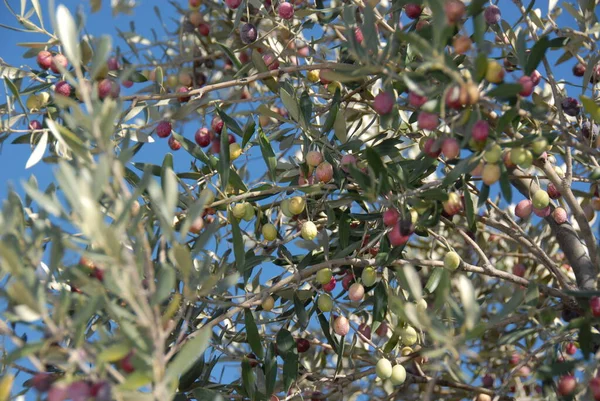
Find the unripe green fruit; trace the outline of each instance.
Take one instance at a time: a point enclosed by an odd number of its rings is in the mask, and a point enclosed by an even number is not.
[[[276,227],[272,224],[268,223],[262,226],[262,234],[265,240],[268,241],[272,241],[276,239],[277,237],[277,231]]]
[[[397,385],[401,385],[405,382],[406,378],[406,372],[405,368],[401,365],[394,365],[392,369],[391,380],[392,384]]]
[[[312,221],[308,221],[302,224],[301,234],[302,238],[306,240],[311,241],[315,239],[318,233],[318,231],[316,226]]]
[[[243,218],[245,221],[249,221],[253,219],[255,215],[254,207],[249,203],[245,203],[245,210]]]
[[[418,339],[418,335],[416,331],[413,327],[409,326],[405,327],[407,328],[402,329],[400,333],[402,342],[403,345],[410,346],[414,345],[417,341]]]
[[[531,149],[534,155],[540,155],[547,150],[548,144],[547,140],[544,138],[540,138],[531,143]]]
[[[532,198],[532,202],[535,209],[542,209],[546,208],[549,204],[550,200],[549,196],[547,192],[543,190],[537,190]]]
[[[364,286],[369,287],[373,286],[377,281],[377,272],[371,267],[366,267],[363,271],[361,275],[361,279]]]
[[[262,305],[263,310],[268,312],[272,310],[274,306],[275,301],[273,297],[271,296],[269,296],[263,300]]]
[[[593,169],[591,174],[590,177],[591,179],[596,180],[600,179],[600,167],[597,167]]]
[[[246,207],[244,203],[239,203],[234,206],[232,210],[233,216],[238,219],[242,219],[245,215],[246,211]]]
[[[393,370],[391,362],[385,358],[381,358],[377,363],[376,366],[376,373],[379,378],[383,380],[390,378],[392,376]]]
[[[199,198],[203,199],[205,203],[204,202],[205,206],[207,206],[213,203],[215,199],[215,195],[213,191],[207,188],[205,188],[199,193]]]
[[[290,218],[294,216],[289,209],[290,201],[289,199],[284,199],[281,203],[280,205],[281,209],[282,212],[285,216]]]
[[[427,311],[428,305],[427,303],[423,298],[416,303],[416,308],[418,313],[423,314],[425,314]]]
[[[484,158],[487,163],[494,164],[499,162],[502,156],[502,149],[498,144],[494,144],[491,148],[486,151],[484,155]]]
[[[289,212],[293,215],[297,215],[303,212],[305,208],[305,200],[302,198],[297,196],[290,199],[288,209],[289,207]]]
[[[501,170],[499,164],[486,164],[483,169],[482,174],[482,181],[488,186],[492,185],[497,182],[500,178],[501,174]]]
[[[513,148],[510,152],[510,160],[513,164],[518,165],[525,163],[527,158],[526,151],[524,148]]]
[[[455,252],[454,251],[450,251],[445,255],[444,260],[444,267],[449,270],[455,270],[459,267],[460,263],[460,259],[459,255]]]
[[[318,298],[318,308],[323,312],[330,312],[333,308],[333,301],[331,297],[327,294],[320,294]]]
[[[323,285],[328,284],[333,276],[331,269],[327,268],[320,270],[316,273],[316,280],[319,284]]]
[[[229,145],[230,162],[231,161],[238,159],[242,152],[242,149],[239,143],[235,142]]]

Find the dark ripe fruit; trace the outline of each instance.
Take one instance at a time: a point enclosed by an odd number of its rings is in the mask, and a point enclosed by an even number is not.
[[[156,130],[157,134],[160,138],[164,138],[168,137],[171,133],[172,127],[170,123],[166,121],[161,121],[157,126]]]
[[[531,74],[530,77],[535,87],[536,86],[541,82],[541,80],[542,77],[538,70],[534,70]]]
[[[471,49],[472,43],[471,39],[466,35],[461,35],[456,37],[455,37],[453,41],[453,45],[454,49],[457,54],[464,54]]]
[[[513,353],[515,354],[512,354],[509,360],[509,363],[512,365],[516,365],[520,362],[520,358],[521,359],[519,354]]]
[[[557,390],[558,394],[562,396],[566,396],[571,394],[574,392],[577,385],[577,382],[574,376],[569,375],[565,375],[560,378],[558,383]]]
[[[298,353],[302,353],[307,352],[310,348],[310,342],[306,339],[302,338],[298,338],[297,340],[296,338],[296,345]]]
[[[512,266],[512,273],[517,276],[520,277],[524,277],[524,276],[526,269],[525,265],[519,263]]]
[[[212,131],[218,134],[220,134],[223,128],[224,123],[223,122],[220,117],[216,116],[212,119],[211,123],[211,127]]]
[[[66,57],[61,54],[57,54],[52,57],[52,60],[50,68],[54,73],[59,74],[60,72],[58,65],[62,66],[65,70],[66,69],[68,65],[68,61]]]
[[[591,298],[590,299],[589,304],[591,312],[594,317],[600,317],[600,297],[596,296]]]
[[[483,141],[487,140],[487,139],[489,135],[489,125],[487,121],[483,120],[478,120],[474,125],[472,129],[472,138],[476,141],[482,142]]]
[[[387,335],[388,331],[388,326],[386,322],[385,321],[380,324],[375,332],[375,334],[379,336],[379,337],[383,337]]]
[[[107,60],[107,65],[109,70],[111,71],[115,71],[120,69],[120,64],[117,58],[116,57],[112,57]]]
[[[532,80],[529,76],[523,76],[519,78],[518,83],[521,85],[522,89],[519,93],[521,96],[526,97],[530,96],[533,92],[535,86]]]
[[[600,377],[595,377],[591,379],[590,378],[589,385],[590,391],[595,401],[600,401]]]
[[[41,393],[45,393],[51,388],[52,384],[55,380],[53,375],[48,373],[40,372],[35,374],[31,380],[31,386],[36,390]]]
[[[38,130],[42,129],[42,124],[37,120],[31,120],[29,124],[29,129],[34,130]]]
[[[241,41],[245,44],[250,44],[256,41],[258,34],[256,27],[252,24],[246,23],[240,28],[240,37]]]
[[[294,7],[291,3],[287,2],[281,2],[278,8],[278,13],[279,17],[283,19],[288,20],[292,19],[294,15]]]
[[[429,138],[425,141],[423,149],[424,153],[430,157],[435,158],[437,158],[441,153],[441,148],[435,138]]]
[[[350,154],[343,155],[340,164],[340,166],[343,171],[347,173],[349,172],[349,166],[352,165],[352,166],[356,166],[357,160],[355,156]]]
[[[483,387],[488,388],[492,388],[494,384],[494,379],[491,375],[487,374],[482,378],[482,383]]]
[[[36,60],[39,67],[44,70],[48,70],[52,65],[52,55],[49,51],[43,50],[38,53],[37,58]]]
[[[344,290],[348,291],[351,286],[355,281],[355,277],[353,273],[352,272],[348,272],[344,277],[342,281],[342,286]]]
[[[93,397],[95,401],[112,401],[112,392],[111,387],[109,382],[105,381],[102,381],[95,383],[91,386],[90,391],[90,395]]]
[[[397,223],[388,234],[388,238],[392,246],[400,246],[405,244],[409,241],[410,237],[409,235],[402,235],[401,231],[400,230],[400,225],[401,224]]]
[[[203,127],[196,131],[196,132],[194,137],[197,144],[202,147],[205,147],[209,146],[211,140],[210,133],[208,129]]]
[[[553,183],[549,183],[547,187],[547,192],[551,200],[552,199],[557,199],[561,197],[561,193],[559,191]]]
[[[365,323],[361,323],[358,328],[358,332],[361,334],[366,338],[370,340],[372,338],[371,327]]]
[[[547,207],[540,209],[535,208],[534,207],[533,212],[536,216],[544,218],[548,216],[552,213],[552,210],[550,206],[547,206]]]
[[[456,158],[460,156],[460,145],[458,141],[454,138],[447,138],[443,140],[441,149],[443,154],[448,160]]]
[[[200,23],[197,28],[200,35],[205,36],[209,36],[210,32],[210,25],[206,23]]]
[[[422,96],[414,92],[409,92],[408,97],[409,104],[414,107],[418,108],[425,104],[428,100],[426,96]]]
[[[578,64],[574,65],[572,70],[573,74],[574,75],[578,77],[583,77],[586,71],[586,66],[580,63],[576,63]]]
[[[174,151],[176,151],[180,149],[181,147],[181,143],[174,138],[173,136],[170,136],[168,140],[168,144],[170,148]]]
[[[454,24],[460,21],[464,16],[466,12],[466,7],[464,3],[460,0],[447,0],[444,6],[445,13],[449,24]]]
[[[383,213],[383,222],[385,226],[389,227],[393,226],[398,222],[400,215],[398,211],[394,208],[390,208]]]
[[[501,19],[501,13],[500,8],[495,5],[490,5],[485,9],[484,13],[484,17],[488,25],[494,25],[499,23]]]
[[[570,342],[571,343],[566,344],[565,348],[565,352],[569,355],[574,355],[577,351],[577,347],[574,343]]]
[[[413,20],[419,18],[422,12],[422,6],[418,4],[411,3],[405,5],[405,12],[408,18],[413,19]]]
[[[188,0],[189,7],[193,9],[196,9],[200,7],[202,1],[200,0]]]
[[[270,71],[271,70],[275,70],[279,68],[279,62],[275,56],[271,53],[267,53],[263,55],[263,60]]]
[[[180,103],[184,103],[189,101],[191,98],[191,96],[187,95],[189,96],[180,96],[177,98]],[[185,87],[181,86],[183,87],[179,87],[176,92],[179,94],[185,94],[189,92],[189,89]]]
[[[590,77],[590,83],[595,84],[599,82],[600,80],[600,64],[599,64],[594,67],[593,72]]]
[[[418,116],[418,128],[425,130],[435,130],[437,127],[439,122],[439,118],[437,114],[421,111]]]
[[[388,114],[392,111],[395,101],[394,97],[390,93],[386,92],[380,92],[375,98],[373,103],[373,107],[376,112],[380,115],[384,115]]]
[[[126,88],[131,88],[133,86],[134,82],[130,80],[126,80],[122,81],[122,86]]]
[[[231,144],[235,143],[236,141],[236,139],[234,135],[232,134],[228,134],[228,143]]]
[[[364,40],[364,36],[361,29],[358,27],[357,26],[354,30],[354,35],[355,39],[358,44],[362,44]]]
[[[337,282],[336,281],[335,277],[332,277],[328,283],[324,285],[323,286],[323,290],[327,292],[330,292],[334,290]]]
[[[63,96],[68,97],[70,96],[72,91],[71,87],[69,83],[65,81],[61,81],[56,84],[55,89],[55,93]]]
[[[573,117],[579,115],[581,107],[579,103],[576,99],[571,97],[566,97],[568,98],[564,98],[561,102],[561,105],[566,115],[573,116]]]
[[[461,86],[455,85],[447,91],[445,100],[446,104],[449,108],[456,109],[456,110],[460,109],[467,104],[468,100],[468,94],[465,87]]]
[[[241,2],[241,0],[225,0],[226,5],[230,8],[232,9],[236,9],[240,6]]]
[[[417,23],[415,27],[416,29],[416,31],[420,31],[424,29],[430,25],[430,23],[429,21],[424,19],[420,19]]]
[[[412,222],[411,218],[404,218],[399,221],[399,223],[400,233],[405,236],[409,236],[413,233],[415,228],[413,223]]]
[[[133,365],[132,361],[133,353],[130,352],[129,354],[119,361],[119,367],[124,371],[127,373],[131,373],[135,371],[135,367]]]
[[[120,92],[120,86],[114,81],[106,78],[98,83],[98,96],[100,99],[104,99],[108,97],[115,99],[119,96]]]
[[[91,395],[91,385],[84,381],[77,381],[70,384],[67,389],[68,398],[74,401],[84,401],[88,400]]]
[[[320,164],[319,165],[316,169],[315,174],[316,179],[320,182],[325,183],[330,182],[333,178],[333,167],[330,163],[325,161]]]
[[[574,319],[580,316],[578,312],[577,311],[570,308],[566,308],[565,310],[564,308],[561,314],[562,319],[566,322],[569,322]]]
[[[214,154],[219,154],[220,152],[221,147],[220,144],[220,140],[219,136],[214,136],[211,140],[211,152]]]

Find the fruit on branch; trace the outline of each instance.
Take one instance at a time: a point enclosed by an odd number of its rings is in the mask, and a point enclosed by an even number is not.
[[[362,44],[364,40],[364,36],[360,27],[356,27],[355,29],[354,27],[354,35],[355,39],[358,44]]]
[[[404,6],[406,16],[411,19],[418,19],[420,16],[422,12],[422,6],[418,4],[413,3],[409,3]]]
[[[350,326],[349,323],[348,319],[343,316],[338,316],[334,321],[333,325],[333,329],[336,335],[344,336],[348,334]]]
[[[481,393],[477,395],[476,401],[492,401],[492,399],[490,395],[482,393]]]
[[[178,84],[178,77],[174,75],[170,74],[172,75],[168,75],[166,81],[166,85],[171,88],[173,88],[177,86]]]
[[[206,147],[210,145],[211,140],[210,133],[208,129],[203,127],[196,131],[194,138],[196,143],[200,146],[202,147]]]
[[[528,97],[529,96],[533,93],[535,86],[532,79],[528,76],[523,76],[519,78],[518,82],[521,86],[522,88],[519,94],[524,97]]]
[[[342,89],[341,83],[337,81],[332,81],[326,85],[328,92],[332,95],[334,95],[339,88],[340,92]]]
[[[270,53],[267,53],[262,56],[264,62],[268,69],[269,70],[274,70],[278,69],[280,65],[279,62],[274,54]]]
[[[459,255],[455,252],[454,251],[450,251],[445,255],[444,260],[444,267],[449,270],[453,271],[457,269],[459,269],[458,268],[460,264],[460,259]]]
[[[133,373],[135,370],[135,368],[132,361],[133,356],[133,352],[130,352],[128,355],[121,359],[118,363],[120,369],[127,373]]]
[[[61,72],[59,68],[59,66],[63,68],[64,69],[66,69],[68,65],[68,61],[66,57],[59,53],[52,57],[52,60],[50,68],[55,74],[60,74]]]
[[[482,379],[482,383],[483,387],[488,388],[492,388],[494,384],[494,379],[492,375],[486,374]]]
[[[565,209],[561,207],[556,207],[552,213],[552,215],[554,219],[557,224],[563,224],[567,222],[568,221],[568,217],[567,213]]]
[[[249,221],[253,219],[255,215],[255,211],[254,208],[251,203],[244,203],[245,208],[245,212],[243,218],[245,221]]]
[[[428,100],[426,96],[423,96],[411,91],[408,95],[408,101],[410,105],[416,108],[418,108],[425,104]]]
[[[586,70],[586,66],[580,63],[576,63],[578,64],[574,65],[572,71],[574,76],[579,77],[583,77],[585,74]]]
[[[533,160],[533,156],[531,152],[527,149],[521,148],[513,148],[510,152],[510,161],[513,165],[517,165],[523,168],[527,168],[532,165]]]
[[[420,129],[427,130],[431,131],[436,129],[438,125],[439,119],[437,114],[421,111],[418,116],[417,122]]]
[[[240,144],[236,143],[231,143],[229,146],[229,151],[230,161],[233,161],[237,159],[241,155],[242,151]]]
[[[447,0],[444,5],[444,9],[448,23],[452,25],[457,23],[461,21],[464,16],[466,12],[466,7],[464,3],[460,0]]]
[[[500,165],[496,164],[489,164],[489,163],[484,166],[482,173],[482,181],[488,186],[492,185],[497,182],[500,178],[501,174],[501,170]]]
[[[367,339],[370,340],[372,337],[371,328],[368,324],[364,323],[361,323],[358,328],[358,332]]]
[[[333,308],[333,301],[331,297],[327,294],[320,294],[318,298],[318,308],[323,312],[330,312]]]
[[[200,35],[205,36],[209,36],[210,32],[210,25],[206,23],[200,23],[197,28]]]
[[[285,20],[290,20],[293,18],[294,14],[294,5],[288,2],[281,2],[278,8],[278,13],[279,17]]]
[[[197,216],[193,221],[189,229],[189,231],[193,234],[198,234],[204,227],[204,220],[201,216]]]
[[[365,291],[363,285],[359,283],[355,283],[350,286],[350,287],[348,291],[348,295],[350,300],[356,302],[362,300],[364,296]]]
[[[72,94],[72,89],[69,83],[65,81],[61,81],[56,84],[55,89],[55,94],[63,96],[68,97]]]
[[[220,137],[218,136],[214,136],[211,140],[211,152],[215,154],[219,154],[220,152],[221,147],[220,142]]]
[[[252,43],[256,41],[258,34],[257,28],[253,25],[249,23],[246,23],[241,26],[240,31],[240,38],[243,43],[247,45]]]
[[[600,64],[597,64],[594,68],[593,66],[593,71],[590,77],[590,83],[594,84],[594,85],[600,81]]]
[[[542,137],[537,139],[531,143],[531,149],[534,154],[538,156],[543,154],[547,149],[548,151],[548,141],[544,138]]]
[[[203,21],[202,16],[198,11],[194,11],[192,12],[191,12],[188,18],[190,22],[193,26],[198,27]]]
[[[572,356],[573,355],[577,352],[577,346],[572,342],[568,342],[565,347],[565,351],[567,354]]]
[[[547,192],[543,190],[539,189],[534,194],[532,200],[533,207],[537,209],[543,209],[548,206],[550,202],[550,198]]]
[[[35,110],[39,110],[43,108],[47,104],[50,99],[50,96],[48,92],[42,92],[38,94],[33,94],[28,97],[26,101],[26,108],[32,111]]]
[[[377,274],[376,270],[372,267],[367,267],[363,269],[361,276],[361,280],[364,286],[369,287],[371,287],[377,283]]]
[[[446,93],[445,101],[447,106],[452,109],[458,110],[465,106],[468,102],[468,96],[469,96],[465,85],[453,85]]]
[[[318,165],[315,172],[315,176],[318,181],[322,183],[326,183],[330,182],[333,178],[333,167],[329,162],[325,161]]]
[[[407,374],[405,369],[402,365],[398,364],[394,366],[393,366],[391,375],[390,379],[393,385],[401,385],[405,382]]]
[[[486,71],[485,78],[488,82],[497,84],[502,83],[504,79],[505,71],[501,64],[494,60],[489,60]]]
[[[296,338],[296,345],[298,353],[302,353],[307,352],[310,348],[310,342],[306,339],[302,338],[298,338],[297,340]]]
[[[172,128],[171,124],[167,121],[161,121],[157,126],[156,130],[157,134],[160,138],[165,138],[169,136],[171,134]]]
[[[355,278],[354,274],[350,271],[348,271],[344,277],[342,281],[342,286],[344,290],[348,291],[351,285],[355,282]]]
[[[489,5],[484,11],[484,17],[486,22],[490,25],[494,25],[499,23],[501,19],[501,12],[499,7],[495,5]]]
[[[243,2],[240,0],[225,0],[226,5],[231,9],[237,9],[240,5]]]
[[[316,167],[323,162],[323,157],[321,153],[317,151],[309,151],[306,155],[305,159],[307,164],[312,167]]]
[[[184,103],[189,101],[191,98],[191,96],[187,95],[186,97],[185,93],[186,95],[189,91],[190,90],[186,87],[184,87],[182,86],[177,89],[176,93],[180,95],[178,98],[178,100],[180,103]]]
[[[472,138],[476,141],[483,142],[481,141],[486,141],[489,135],[489,130],[490,130],[488,121],[483,120],[479,120],[473,125],[472,130]]]
[[[311,70],[307,72],[307,78],[310,82],[314,83],[319,82],[319,74],[318,70]]]
[[[428,137],[430,138],[423,138],[424,142],[423,148],[423,152],[428,156],[432,158],[436,158],[441,154],[442,150],[437,140],[433,137]]]
[[[232,209],[232,213],[235,218],[238,219],[238,220],[243,218],[246,212],[246,207],[244,203],[237,203]]]
[[[441,149],[442,153],[446,158],[448,160],[454,159],[460,156],[460,145],[457,139],[451,137],[449,138],[445,138],[442,143]]]
[[[305,200],[301,197],[297,196],[292,198],[289,201],[289,206],[288,204],[289,212],[293,215],[298,215],[304,211],[305,207]]]
[[[388,92],[381,92],[375,96],[374,100],[373,105],[374,110],[380,115],[385,115],[389,114],[392,110],[395,103],[395,100],[392,94]]]
[[[28,126],[30,130],[40,130],[43,128],[41,123],[37,120],[31,120]]]
[[[453,44],[454,50],[457,54],[464,54],[468,52],[471,48],[472,44],[472,42],[468,35],[458,35],[460,36],[456,36],[453,40]]]
[[[202,0],[188,0],[188,4],[191,10],[197,10],[200,6],[202,2]]]
[[[168,144],[170,148],[174,151],[176,151],[180,149],[181,147],[181,143],[174,138],[173,136],[170,136],[168,140]]]
[[[595,401],[600,401],[600,377],[594,377],[590,379],[589,384],[589,388],[591,393],[594,398]]]
[[[558,384],[557,389],[557,393],[562,396],[566,396],[570,395],[575,391],[577,384],[575,377],[570,375],[565,375],[560,378]]]
[[[391,227],[395,225],[398,221],[400,216],[399,212],[394,208],[390,208],[383,213],[383,222],[386,227]]]
[[[98,82],[98,96],[100,99],[104,99],[108,97],[115,99],[119,97],[120,91],[120,86],[114,81],[110,79],[106,78]]]
[[[301,234],[302,238],[308,241],[311,241],[315,239],[318,233],[318,230],[316,225],[311,221],[307,221],[303,223],[302,222]]]
[[[222,131],[224,124],[224,123],[220,117],[216,116],[212,119],[211,123],[211,127],[212,131],[216,133],[216,134],[220,134]]]
[[[261,230],[263,237],[266,241],[274,241],[277,237],[277,230],[275,226],[271,223],[268,223],[263,225]]]
[[[596,296],[590,298],[589,304],[591,312],[594,317],[600,317],[600,297]]]
[[[552,210],[550,206],[546,206],[546,207],[541,209],[533,208],[533,212],[536,216],[544,218],[550,216],[550,215],[552,212]]]
[[[376,374],[380,379],[384,380],[388,379],[392,376],[393,370],[392,364],[389,360],[385,358],[382,358],[377,362],[376,367]]]
[[[269,295],[262,301],[261,306],[263,310],[268,312],[272,310],[274,307],[275,299],[271,296]]]
[[[415,344],[418,340],[418,335],[415,329],[411,326],[406,326],[406,327],[400,330],[401,341],[403,345],[407,346],[411,346]]]
[[[179,83],[180,84],[185,87],[189,87],[193,85],[193,79],[192,75],[188,72],[186,71],[182,71],[184,72],[180,72],[177,78]]]
[[[403,235],[400,230],[400,223],[398,222],[392,229],[388,234],[388,238],[392,246],[401,246],[405,244],[409,241],[410,237],[409,235]]]
[[[356,168],[357,160],[355,156],[350,154],[345,154],[347,155],[342,156],[340,163],[340,167],[344,172],[348,173],[349,171],[349,166],[355,166]]]
[[[502,148],[497,144],[493,144],[489,149],[485,151],[484,155],[484,159],[487,163],[491,163],[494,164],[499,162],[502,156]]]
[[[566,97],[568,98],[564,98],[561,102],[561,106],[565,114],[569,115],[574,117],[579,115],[581,110],[581,106],[577,99],[576,99],[572,97]]]
[[[121,67],[119,62],[117,58],[115,57],[110,57],[107,61],[107,66],[110,71],[116,71],[120,69]]]
[[[330,282],[333,277],[333,274],[331,269],[327,268],[319,270],[316,274],[316,280],[319,284],[324,285]]]
[[[49,51],[43,50],[38,53],[36,60],[39,67],[43,70],[48,70],[52,65],[52,60],[53,56],[52,55]]]
[[[448,200],[444,201],[442,204],[445,213],[451,216],[455,215],[459,213],[463,210],[463,206],[461,196],[454,192],[450,192],[448,195]]]

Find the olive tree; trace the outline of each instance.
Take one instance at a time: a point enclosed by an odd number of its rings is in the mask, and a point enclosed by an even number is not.
[[[31,152],[23,167],[45,165],[53,174],[49,183],[32,176],[7,192],[0,217],[0,259],[3,351],[0,399],[82,400],[518,400],[599,399],[600,293],[597,289],[599,260],[594,213],[599,210],[600,83],[598,1],[392,0],[303,1],[213,0],[165,3],[155,9],[154,20],[136,19],[136,1],[91,1],[76,12],[64,5],[23,0],[19,7],[4,4],[23,40],[27,65],[0,65],[7,101],[0,107],[3,150],[30,145]],[[90,35],[84,18],[110,6],[114,14],[129,13],[133,24],[114,35]]]

